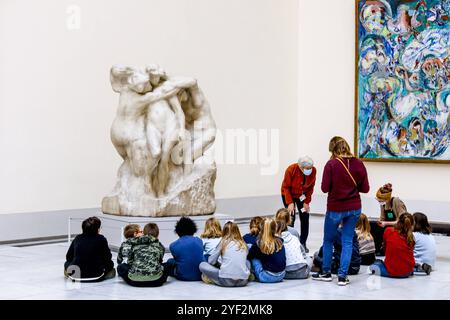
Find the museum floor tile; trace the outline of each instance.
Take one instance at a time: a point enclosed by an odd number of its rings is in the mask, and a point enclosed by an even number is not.
[[[63,243],[24,247],[0,246],[0,299],[155,299],[181,300],[186,299],[253,299],[257,300],[294,299],[341,299],[345,300],[366,299],[450,299],[450,237],[436,236],[438,257],[436,267],[430,276],[414,276],[408,279],[391,279],[368,275],[366,266],[362,267],[360,274],[350,277],[350,286],[339,287],[336,280],[330,283],[317,282],[310,278],[305,280],[289,280],[274,284],[261,284],[253,281],[243,288],[224,288],[199,282],[183,282],[170,278],[167,284],[159,288],[137,288],[128,286],[119,277],[99,283],[73,283],[63,277],[63,264],[68,244]],[[308,242],[311,254],[321,246],[323,217],[311,217],[310,236]],[[248,230],[248,226],[241,226],[242,234]]]

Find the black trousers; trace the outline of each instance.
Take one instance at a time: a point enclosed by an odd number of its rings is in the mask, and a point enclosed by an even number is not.
[[[322,267],[323,263],[323,247],[321,247],[318,252],[314,253],[313,265],[319,268],[321,270],[318,272],[322,273],[323,271]],[[354,275],[358,274],[360,269],[360,265],[354,264],[353,265],[350,263],[348,271],[348,275]],[[333,274],[337,274],[340,266],[339,261],[337,261],[333,256],[332,260],[331,269],[331,273]]]
[[[83,280],[83,278],[80,279],[80,282],[102,282],[100,281],[111,279],[115,277],[116,275],[115,269],[113,268],[108,268],[110,269],[105,269],[102,276],[100,278],[93,280]],[[66,261],[64,264],[64,274],[66,277],[71,276],[77,276],[73,274],[73,270],[68,270],[70,266],[71,268],[71,263],[70,261]]]
[[[385,229],[385,227],[382,227],[378,225],[377,221],[370,221],[371,234],[373,237],[375,245],[375,251],[376,255],[380,255],[382,256],[384,255],[384,251],[382,247],[383,241],[383,237]]]
[[[361,265],[371,265],[375,262],[376,258],[375,253],[371,253],[369,254],[361,255]]]
[[[134,281],[130,279],[129,280],[128,274],[130,267],[128,264],[124,263],[117,265],[117,271],[120,277],[124,278],[123,279],[128,285],[136,287],[157,287],[162,286],[167,280],[168,274],[168,270],[165,266],[164,268],[163,275],[158,279],[151,281]]]
[[[306,242],[309,234],[309,218],[310,214],[306,212],[302,213],[301,210],[303,207],[303,202],[302,200],[301,202],[299,198],[293,198],[293,200],[298,210],[300,221],[300,241],[303,246],[306,246]],[[282,200],[285,208],[287,208],[289,204],[287,204],[284,196],[282,194]],[[295,215],[292,216],[292,222],[291,226],[293,227],[295,222]]]

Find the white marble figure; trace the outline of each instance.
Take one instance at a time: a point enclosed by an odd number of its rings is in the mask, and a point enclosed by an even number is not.
[[[118,111],[111,128],[111,139],[123,162],[118,172],[117,182],[113,192],[102,200],[102,211],[108,214],[137,216],[164,216],[212,214],[215,210],[214,187],[216,168],[212,155],[207,152],[215,140],[216,127],[208,103],[195,79],[183,77],[169,77],[162,69],[154,64],[144,68],[113,66],[110,74],[113,91],[120,93]]]

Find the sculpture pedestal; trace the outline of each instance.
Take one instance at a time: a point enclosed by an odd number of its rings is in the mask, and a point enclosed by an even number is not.
[[[179,220],[180,216],[174,217],[143,217],[121,216],[117,216],[100,213],[96,216],[102,221],[100,233],[105,236],[111,249],[117,251],[121,244],[125,240],[123,236],[123,230],[127,224],[139,224],[143,229],[146,224],[151,222],[157,224],[159,228],[159,239],[166,248],[179,237],[174,233],[175,223]],[[233,217],[229,215],[215,213],[214,215],[193,216],[189,216],[197,225],[198,230],[196,234],[198,237],[203,232],[206,219],[213,217],[219,220],[222,226],[228,221],[234,221]],[[72,240],[71,234],[79,234],[82,232],[81,227],[81,223],[83,219],[77,218],[69,218],[68,225],[68,243]]]

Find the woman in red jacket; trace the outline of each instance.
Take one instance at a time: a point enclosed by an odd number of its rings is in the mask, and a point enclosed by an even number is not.
[[[397,222],[394,227],[389,227],[385,230],[383,238],[383,245],[385,249],[385,261],[377,260],[369,267],[373,275],[376,273],[384,277],[406,278],[413,274],[415,264],[414,253],[414,234],[413,236],[414,219],[412,215],[408,213],[402,213],[399,217]]]
[[[298,163],[291,164],[286,170],[285,173],[281,188],[281,194],[283,203],[290,213],[292,218],[291,221],[291,226],[293,226],[295,221],[295,205],[296,205],[299,213],[300,223],[300,242],[304,247],[306,252],[310,252],[306,246],[309,230],[309,217],[311,197],[313,192],[316,178],[316,169],[313,165],[313,160],[307,156],[299,157]]]
[[[340,266],[338,272],[338,285],[347,285],[349,282],[347,275],[350,264],[352,252],[352,242],[356,224],[361,213],[361,205],[360,192],[365,193],[369,192],[369,184],[366,169],[362,161],[354,157],[347,142],[342,137],[333,137],[329,144],[329,150],[331,153],[331,159],[326,163],[323,174],[321,188],[324,193],[328,193],[327,202],[327,210],[324,225],[323,258],[322,273],[312,274],[313,280],[332,281],[331,268],[333,248],[333,244],[339,225],[342,224],[342,249],[340,262]]]

